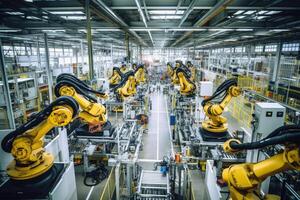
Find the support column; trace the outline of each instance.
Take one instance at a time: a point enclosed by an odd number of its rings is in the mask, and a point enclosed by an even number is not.
[[[129,42],[129,36],[127,32],[125,34],[125,43],[126,57],[126,62],[129,63],[130,61],[130,57]]]
[[[278,45],[277,51],[276,54],[276,60],[273,71],[272,81],[276,82],[275,83],[276,88],[278,85],[278,79],[280,64],[281,57],[282,47],[282,41],[280,41]]]
[[[142,63],[143,62],[142,59],[142,46],[140,44],[139,49],[139,62]]]
[[[80,44],[81,56],[81,64],[83,70],[84,64],[84,53],[83,46],[83,42],[84,41],[80,40]],[[79,77],[79,72],[78,75]]]
[[[53,87],[52,73],[50,68],[49,51],[48,46],[48,42],[47,33],[44,33],[45,52],[46,69],[46,73],[48,78],[48,84],[49,98],[50,104],[53,100],[53,90],[52,85]]]
[[[85,8],[87,20],[87,26],[86,30],[87,34],[88,54],[89,73],[89,78],[91,81],[94,77],[94,71],[93,54],[92,40],[91,23],[91,19],[90,6],[90,2],[91,1],[87,0],[85,2]]]
[[[0,72],[2,76],[2,81],[3,85],[5,102],[7,103],[6,105],[7,111],[7,115],[9,124],[9,128],[11,129],[15,129],[14,115],[12,106],[11,99],[10,95],[8,82],[6,69],[5,64],[4,56],[3,51],[2,42],[0,39]]]
[[[113,59],[113,42],[111,45],[111,60],[112,66],[114,64]]]
[[[41,68],[41,63],[40,50],[40,46],[39,37],[37,37],[37,61],[39,71]]]

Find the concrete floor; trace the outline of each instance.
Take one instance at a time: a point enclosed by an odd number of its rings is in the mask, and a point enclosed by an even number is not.
[[[80,165],[75,167],[76,182],[77,192],[77,196],[78,200],[99,200],[103,190],[106,183],[107,178],[99,184],[93,187],[89,187],[84,185],[84,178],[83,169],[83,165]]]
[[[149,115],[148,133],[143,135],[143,139],[144,147],[142,152],[140,152],[139,159],[144,160],[161,160],[165,156],[169,155],[171,150],[171,144],[169,132],[169,126],[168,124],[166,102],[164,97],[162,93],[154,93],[150,96],[152,104],[152,108],[150,116]]]

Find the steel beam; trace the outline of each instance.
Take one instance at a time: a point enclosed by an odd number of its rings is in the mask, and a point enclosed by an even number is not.
[[[139,0],[135,0],[135,2],[137,6],[139,12],[143,22],[145,26],[145,28],[148,28],[147,22],[141,7]],[[153,46],[154,44],[154,42],[150,31],[147,31],[149,36],[152,43]]]
[[[183,17],[182,17],[180,22],[178,26],[179,29],[181,26],[187,18],[192,11],[193,11],[194,7],[195,4],[197,0],[193,0],[190,4],[186,11],[184,12]]]
[[[101,0],[91,0],[95,5],[104,11],[107,16],[108,16],[114,21],[115,21],[118,26],[126,32],[128,32],[136,38],[138,38],[137,39],[141,45],[146,46],[148,46],[140,36],[135,32],[128,29],[129,26],[118,16],[117,16],[113,10],[109,7]],[[98,9],[95,9],[94,12],[98,13]],[[100,14],[103,15],[103,13]],[[136,7],[135,8],[136,10]]]
[[[194,27],[200,27],[204,25],[208,22],[214,17],[219,14],[223,11],[225,10],[225,8],[234,0],[223,0],[221,1],[220,1],[212,8],[201,18],[194,24]],[[175,46],[182,41],[191,35],[192,35],[193,31],[189,31],[174,42],[171,46]]]
[[[89,73],[89,79],[91,80],[93,79],[95,74],[94,73],[93,53],[92,40],[91,23],[90,3],[90,0],[85,0],[85,8],[87,24],[86,30],[87,34],[87,39],[88,51],[88,55]]]
[[[52,86],[53,86],[52,74],[50,66],[49,51],[48,44],[48,40],[47,33],[44,33],[44,37],[45,53],[46,68],[46,72],[48,79],[48,84],[49,98],[50,104],[53,100],[53,90]]]
[[[274,6],[266,8],[262,6],[229,6],[224,9],[229,10],[259,10],[263,9],[270,10],[300,10],[300,8],[299,6],[291,7],[293,6],[277,7]],[[147,6],[147,9],[152,10],[174,10],[178,9],[179,10],[188,8],[188,6],[179,6],[181,7],[173,6]],[[134,10],[137,8],[134,6],[112,6],[111,9],[116,10]],[[213,6],[196,6],[195,5],[194,10],[209,10],[213,8]],[[145,9],[143,6],[142,9]]]

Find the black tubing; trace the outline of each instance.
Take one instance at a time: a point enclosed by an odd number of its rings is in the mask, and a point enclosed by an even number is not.
[[[294,125],[289,125],[287,126],[282,126],[275,130],[266,137],[261,140],[255,142],[247,143],[240,144],[234,141],[230,142],[230,147],[235,150],[239,150],[254,149],[262,148],[271,145],[282,144],[287,143],[300,144],[300,126]]]

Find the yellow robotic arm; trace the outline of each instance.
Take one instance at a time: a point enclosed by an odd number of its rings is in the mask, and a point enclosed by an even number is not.
[[[237,81],[234,79],[229,79],[224,82],[220,85],[212,96],[207,99],[203,100],[202,104],[204,112],[209,119],[202,122],[202,127],[206,132],[214,134],[223,133],[227,131],[227,120],[225,117],[221,116],[223,112],[225,107],[229,104],[231,99],[240,95],[241,91],[241,90],[237,85]],[[225,93],[225,95],[221,101],[222,102],[214,103],[210,101],[217,97]]]
[[[180,94],[187,96],[193,95],[196,89],[196,84],[189,79],[190,78],[186,71],[182,68],[178,68],[176,71],[176,74],[178,78],[180,87]]]
[[[14,159],[7,167],[7,173],[13,180],[25,180],[37,177],[45,173],[52,167],[54,159],[52,155],[44,151],[44,137],[52,128],[60,126],[64,126],[70,123],[77,114],[78,108],[78,103],[69,97],[60,97],[39,113],[35,115],[35,117],[9,134],[3,139],[1,144],[4,151],[11,153]]]
[[[122,78],[122,74],[123,75],[119,68],[118,67],[114,67],[113,69],[113,73],[111,77],[110,76],[109,81],[110,87],[112,87],[117,85],[121,82]]]
[[[123,79],[120,84],[116,86],[113,90],[116,95],[118,100],[122,101],[126,98],[132,96],[136,94],[136,82],[135,78],[134,73],[133,71],[129,71],[124,75]]]
[[[81,109],[79,113],[78,117],[82,119],[89,124],[90,130],[103,125],[107,122],[106,113],[106,108],[102,104],[98,103],[94,97],[88,94],[91,93],[106,99],[107,95],[106,94],[96,91],[92,89],[72,75],[64,75],[57,76],[57,83],[55,87],[55,94],[57,97],[62,96],[69,96],[75,99],[78,103]]]
[[[173,72],[173,68],[171,64],[172,63],[167,63],[167,73],[170,78],[173,76],[174,70]]]
[[[300,171],[300,152],[299,148],[300,140],[300,126],[283,126],[274,131],[267,137],[257,142],[241,144],[238,140],[232,139],[224,143],[224,150],[227,152],[232,153],[243,150],[261,148],[271,145],[282,144],[286,145],[284,151],[265,160],[255,163],[249,163],[233,165],[223,170],[222,176],[224,181],[228,183],[230,194],[232,200],[250,200],[273,199],[281,199],[275,195],[270,195],[262,196],[259,187],[260,183],[268,177],[272,176],[278,173],[290,170],[296,170]]]
[[[146,71],[144,65],[139,65],[135,70],[135,76],[136,84],[138,84],[145,83],[146,81]]]

